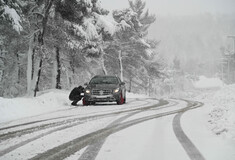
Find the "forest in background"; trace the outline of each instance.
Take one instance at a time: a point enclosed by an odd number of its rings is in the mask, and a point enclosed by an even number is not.
[[[158,52],[163,56],[166,62],[171,65],[175,58],[179,59],[181,69],[184,72],[189,74],[204,75],[208,77],[212,77],[216,76],[221,78],[225,83],[230,84],[235,82],[235,65],[234,42],[233,38],[229,37],[235,35],[235,18],[234,14],[222,14],[202,13],[200,14],[179,16],[175,15],[158,15],[155,23],[150,27],[149,32],[149,37],[151,38],[156,37],[160,40],[160,44],[157,48]]]
[[[234,19],[227,16],[214,16],[207,14],[198,16],[178,17],[173,16],[167,17],[161,17],[151,14],[146,7],[145,1],[141,0],[137,0],[129,1],[129,5],[122,9],[112,11],[102,8],[101,1],[94,0],[0,0],[0,97],[14,97],[26,95],[31,96],[36,96],[38,91],[50,89],[71,89],[76,86],[82,85],[95,75],[104,74],[118,75],[126,84],[127,90],[136,93],[142,93],[150,95],[162,95],[171,93],[175,91],[182,91],[192,87],[191,81],[196,80],[198,75],[216,76],[220,77],[223,81],[229,84],[235,82],[235,57],[232,49],[232,44],[225,44],[224,37],[233,31]]]
[[[99,74],[110,74],[120,76],[122,80],[126,82],[129,91],[140,92],[150,92],[150,86],[156,78],[160,78],[163,75],[161,66],[158,60],[157,55],[154,51],[158,44],[156,40],[147,38],[149,26],[156,21],[155,15],[151,15],[145,7],[145,3],[141,0],[129,1],[129,5],[125,9],[113,11],[111,14],[107,9],[103,9],[99,1],[95,0],[4,0],[0,0],[0,16],[1,20],[0,29],[1,52],[0,67],[1,72],[0,89],[0,96],[7,97],[15,97],[24,95],[35,96],[38,91],[54,88],[61,89],[70,89],[75,86],[82,85],[86,82],[93,76]]]

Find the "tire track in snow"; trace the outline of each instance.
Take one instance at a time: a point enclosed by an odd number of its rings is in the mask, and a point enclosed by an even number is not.
[[[65,118],[79,116],[77,115],[71,115],[67,116],[63,116],[52,118],[40,120],[33,121],[25,123],[18,124],[0,128],[0,132],[1,131],[14,128],[19,127],[25,126],[38,123],[43,122],[59,119],[61,119]],[[61,112],[77,109],[79,107],[85,107],[81,105],[82,106],[78,106],[66,109],[55,111],[50,112],[42,114],[40,114],[35,116],[29,117],[25,117],[28,118],[30,118],[43,116],[53,113]],[[128,103],[131,103],[136,101],[134,100],[140,101],[144,101],[138,98],[133,100],[128,101]],[[10,122],[1,123],[4,125],[5,124],[7,124],[14,121],[10,121]],[[115,110],[110,110],[110,112],[114,111]],[[20,120],[25,119],[26,118],[24,118],[23,118]],[[99,113],[101,112],[96,112]]]
[[[1,131],[14,128],[19,127],[25,126],[42,122],[45,122],[58,119],[67,118],[69,118],[61,121],[59,121],[45,124],[37,125],[36,126],[24,129],[13,131],[2,134],[0,134],[0,142],[5,140],[19,136],[20,136],[38,131],[45,129],[59,126],[63,125],[77,121],[91,120],[101,118],[105,116],[123,113],[123,112],[127,112],[141,109],[139,108],[135,108],[133,109],[121,111],[119,110],[111,110],[107,111],[110,113],[99,114],[85,117],[81,117],[75,118],[79,115],[75,115],[65,116],[53,118],[42,120],[25,123],[11,126],[3,128],[0,128],[0,132]],[[137,107],[151,103],[147,101],[146,102],[148,103],[139,105]],[[99,113],[103,113],[101,112],[96,112]],[[71,118],[72,117],[74,118]]]
[[[62,125],[66,125],[61,127],[60,127],[34,137],[21,142],[12,146],[1,151],[0,152],[0,157],[20,147],[38,139],[55,132],[59,131],[76,126],[84,123],[88,121],[96,120],[101,118],[105,118],[116,115],[124,113],[140,111],[151,109],[151,108],[156,107],[156,105],[152,105],[150,106],[149,106],[141,108],[136,108],[128,110],[121,111],[108,113],[104,114],[91,116],[87,117],[78,118],[74,119],[70,119],[66,121],[49,124],[47,124],[44,126],[39,126],[41,127],[36,131],[40,130],[45,129],[49,127],[53,127]],[[40,127],[38,126],[32,128],[14,132],[9,134],[10,135],[1,135],[0,137],[0,141],[4,139],[4,136],[8,136],[7,138],[5,137],[5,139],[11,138],[15,136],[20,136],[34,132],[34,129],[38,127]],[[165,101],[161,100],[159,100],[163,103]],[[146,101],[147,103],[147,104],[151,102]],[[77,123],[72,123],[72,122],[76,122]],[[144,104],[140,105],[141,106]],[[78,121],[80,122],[77,122]],[[70,124],[71,123],[73,124]]]
[[[185,111],[183,112],[181,112],[176,115],[173,120],[173,124],[172,122],[174,132],[178,140],[181,144],[188,155],[189,156],[191,160],[205,160],[205,159],[198,149],[196,147],[184,132],[181,126],[180,121],[181,117]],[[200,107],[204,104],[200,103],[197,103],[199,104],[196,106]]]
[[[104,143],[105,143],[105,141],[107,137],[103,138],[102,138],[98,140],[97,141],[95,144],[90,144],[88,147],[83,153],[78,160],[95,160],[95,159]],[[142,111],[137,111],[139,112],[135,112],[127,115],[116,120],[107,126],[108,127],[110,127],[119,123],[136,114],[140,113]]]
[[[42,160],[46,159],[48,160],[52,160],[56,159],[57,160],[61,160],[66,158],[92,143],[100,143],[103,141],[99,141],[106,138],[110,135],[119,131],[146,121],[166,116],[186,111],[186,110],[193,109],[198,107],[200,106],[196,105],[198,103],[188,103],[190,104],[186,107],[181,109],[177,109],[172,111],[169,111],[153,115],[135,119],[120,124],[116,124],[112,126],[103,128],[99,130],[77,138],[71,141],[58,146],[36,156],[30,159],[31,160]]]
[[[104,137],[106,138],[100,139],[95,143],[91,143],[82,154],[79,158],[78,160],[95,160],[95,159],[97,156],[100,150],[108,137]],[[137,111],[139,112],[135,112],[120,118],[115,121],[107,126],[108,127],[110,127],[118,124],[119,123],[120,123],[128,118],[141,112],[143,111]],[[175,105],[179,103],[176,102],[172,102],[172,104],[170,105],[166,105],[168,106],[161,105],[156,108],[151,108],[151,110],[158,110],[164,108],[164,109]],[[161,108],[160,106],[163,106]]]
[[[140,119],[136,119],[138,120],[134,120],[126,122],[123,124],[116,124],[99,130],[77,138],[69,142],[65,143],[61,145],[51,149],[32,158],[29,160],[42,160],[46,159],[48,160],[52,160],[57,159],[55,160],[60,160],[64,159],[80,150],[81,149],[93,143],[102,142],[99,140],[105,139],[110,135],[121,130],[136,124],[141,123],[136,121],[141,120]],[[149,107],[147,108],[150,109],[154,107],[158,107],[159,106],[168,104],[167,101],[162,100],[159,103]]]

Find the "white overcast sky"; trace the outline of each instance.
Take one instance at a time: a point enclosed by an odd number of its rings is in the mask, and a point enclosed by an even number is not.
[[[158,15],[191,15],[203,13],[215,13],[213,14],[220,13],[224,13],[235,14],[235,0],[145,0],[147,7],[145,8],[149,8],[150,12],[155,14]],[[103,7],[109,10],[127,8],[128,6],[128,0],[100,0],[102,4]]]

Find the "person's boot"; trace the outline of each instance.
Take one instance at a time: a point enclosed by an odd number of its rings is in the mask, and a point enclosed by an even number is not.
[[[77,106],[77,103],[76,102],[72,102],[71,105],[76,106]]]

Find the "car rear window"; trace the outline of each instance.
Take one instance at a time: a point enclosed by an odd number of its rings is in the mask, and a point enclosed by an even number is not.
[[[118,84],[118,81],[116,77],[94,77],[96,78],[92,78],[90,82],[90,84]]]

